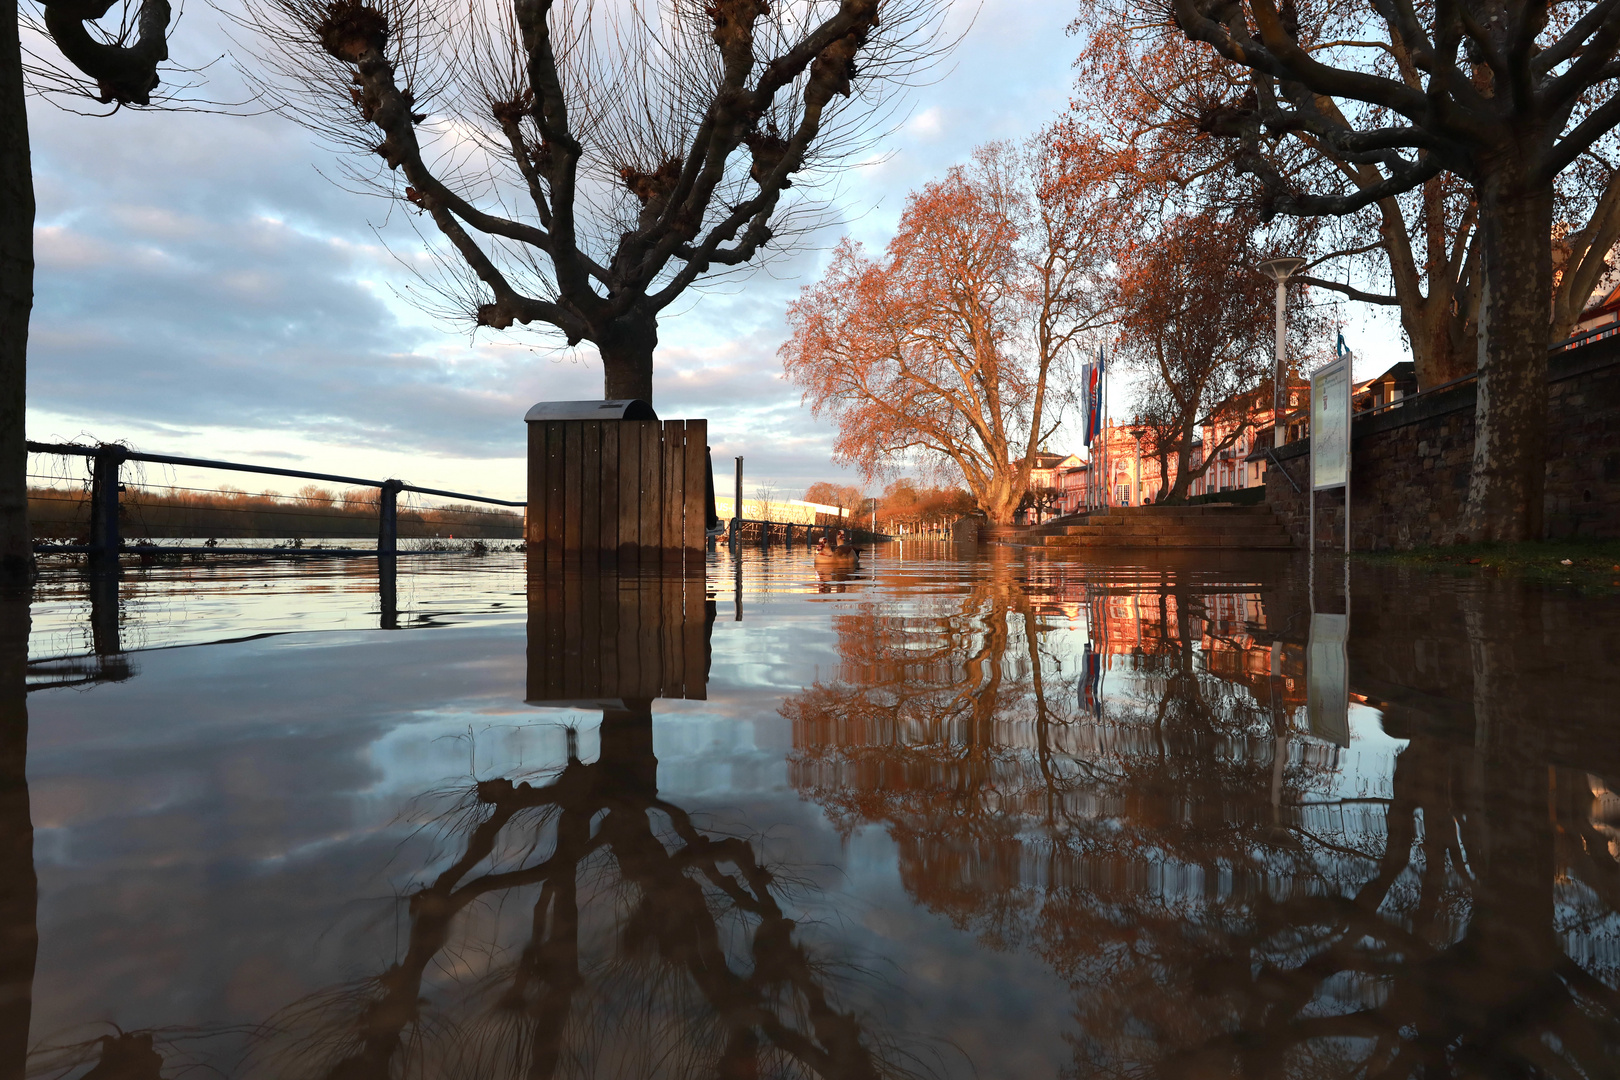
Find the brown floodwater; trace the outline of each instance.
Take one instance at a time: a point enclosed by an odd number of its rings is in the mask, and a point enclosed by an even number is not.
[[[383,596],[372,563],[155,566],[97,585],[69,570],[49,570],[31,598],[0,603],[0,1077],[498,1078],[503,1077],[1607,1077],[1620,1064],[1620,602],[1553,586],[1296,556],[1159,556],[1086,562],[888,544],[856,572],[820,576],[803,550],[711,554],[705,579],[574,574],[531,579],[519,554],[418,556]]]

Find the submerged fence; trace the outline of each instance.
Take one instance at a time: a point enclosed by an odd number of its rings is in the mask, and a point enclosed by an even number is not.
[[[38,554],[87,554],[94,562],[123,554],[391,555],[444,549],[441,540],[522,540],[525,503],[413,485],[396,479],[379,480],[262,465],[139,452],[117,444],[82,445],[28,442],[29,455],[85,460],[85,476],[50,473],[30,459],[29,500]],[[291,497],[272,492],[254,494],[228,485],[215,488],[146,482],[138,466],[145,464],[290,478],[346,487],[341,493],[309,483]],[[305,540],[375,539],[375,546],[307,544]],[[400,540],[422,541],[417,547],[401,546]],[[421,496],[454,502],[433,505]],[[274,546],[253,540],[282,540]]]

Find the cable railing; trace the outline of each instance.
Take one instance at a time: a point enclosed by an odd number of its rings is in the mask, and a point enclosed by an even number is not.
[[[30,515],[35,525],[35,552],[42,554],[89,555],[93,563],[135,554],[147,561],[165,555],[388,556],[450,550],[456,545],[488,548],[495,541],[522,541],[525,502],[415,485],[395,479],[374,479],[280,467],[137,451],[119,444],[27,443],[31,456],[86,459],[88,476],[51,473],[41,466],[28,470]],[[209,487],[149,481],[143,464],[311,481],[291,495],[269,490],[256,493],[227,485]]]

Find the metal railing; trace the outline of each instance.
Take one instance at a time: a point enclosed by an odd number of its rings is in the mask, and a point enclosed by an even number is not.
[[[390,556],[416,553],[399,547],[399,495],[405,492],[502,507],[525,508],[527,503],[415,485],[395,479],[380,480],[295,469],[136,451],[119,444],[63,444],[28,441],[27,448],[31,454],[86,457],[90,463],[88,533],[83,542],[36,541],[33,549],[40,554],[87,554],[93,563],[115,562],[121,554],[203,555],[208,554],[297,556]],[[213,539],[206,545],[158,544],[146,540],[132,547],[123,534],[121,494],[127,490],[120,471],[132,462],[285,477],[377,490],[374,504],[367,500],[366,518],[372,504],[376,510],[376,548],[220,545]],[[274,503],[252,509],[255,520],[295,518],[299,513]],[[346,514],[344,536],[356,536],[357,516]],[[324,516],[330,526],[336,519],[335,500],[329,495],[324,498],[329,510]],[[168,494],[198,491],[168,486]],[[514,525],[505,521],[504,527],[515,527],[521,537],[521,518]],[[215,513],[232,512],[217,506],[210,507]]]

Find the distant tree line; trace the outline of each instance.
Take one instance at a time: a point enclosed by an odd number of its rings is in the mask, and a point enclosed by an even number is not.
[[[351,489],[340,493],[309,484],[290,497],[271,491],[256,494],[227,487],[214,492],[130,486],[120,500],[121,534],[129,539],[376,538],[378,494],[375,489]],[[401,538],[449,537],[475,539],[521,539],[523,530],[522,512],[463,504],[449,504],[431,508],[400,506],[396,517]],[[36,538],[69,541],[89,537],[89,497],[86,491],[34,487],[29,489],[29,511]]]

